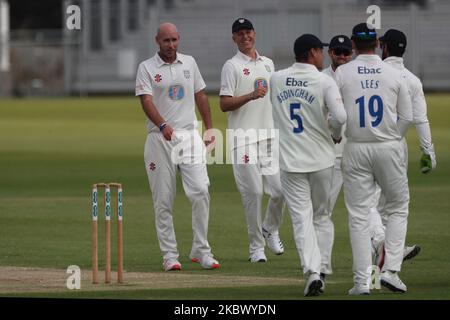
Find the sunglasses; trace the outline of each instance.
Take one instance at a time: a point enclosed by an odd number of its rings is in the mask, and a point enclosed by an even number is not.
[[[376,38],[376,32],[370,31],[368,32],[358,32],[353,35],[359,37],[364,38]]]
[[[333,49],[333,51],[334,55],[338,56],[343,54],[344,56],[348,56],[352,54],[352,50],[343,48],[337,48]]]

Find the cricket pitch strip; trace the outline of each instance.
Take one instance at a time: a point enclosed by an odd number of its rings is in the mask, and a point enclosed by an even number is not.
[[[100,277],[100,284],[92,285],[92,271],[84,269],[81,272],[81,287],[78,292],[98,291],[125,290],[165,289],[176,288],[219,288],[234,287],[267,286],[273,285],[280,286],[290,286],[297,285],[302,288],[304,284],[304,279],[284,278],[220,275],[215,271],[211,271],[212,275],[196,274],[184,272],[125,272],[124,277],[124,284],[119,284],[116,282],[117,276],[116,272],[112,272],[112,282],[109,284],[104,284],[104,275]],[[57,269],[26,267],[0,266],[0,294],[23,293],[34,293],[69,292],[73,290],[67,289],[66,282],[69,276],[64,269]]]

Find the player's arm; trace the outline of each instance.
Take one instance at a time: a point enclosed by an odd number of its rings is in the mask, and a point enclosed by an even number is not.
[[[422,87],[420,83],[418,83],[412,97],[413,116],[417,134],[418,136],[422,153],[420,160],[420,168],[422,173],[428,173],[435,168],[437,164],[436,157],[433,144],[432,143],[431,132],[429,123],[427,115],[427,107],[425,98]]]
[[[328,109],[330,113],[329,119],[329,123],[332,129],[332,137],[335,142],[338,143],[340,142],[342,134],[342,126],[345,124],[347,117],[340,92],[335,82],[331,77],[325,75],[325,84],[323,87],[323,92],[325,104]]]
[[[153,103],[151,94],[144,94],[139,96],[142,108],[147,117],[158,127],[159,127],[161,132],[166,140],[170,141],[173,133],[173,129],[170,125],[166,123],[164,119],[160,114]]]
[[[235,92],[237,85],[237,81],[234,67],[231,62],[226,62],[222,68],[221,77],[220,103],[220,107],[223,112],[233,111],[238,109],[250,101],[263,97],[267,94],[267,90],[261,87],[256,88],[255,90],[246,94],[239,96],[235,96]]]
[[[142,108],[144,112],[151,122],[158,126],[165,139],[170,141],[173,132],[173,128],[168,124],[165,121],[158,111],[152,100],[153,91],[152,88],[151,75],[147,70],[144,63],[141,63],[138,68],[136,79],[136,83],[135,92],[136,96],[139,96]]]
[[[261,87],[258,87],[258,88],[251,92],[247,94],[240,96],[236,97],[230,96],[220,96],[220,107],[223,112],[233,111],[240,108],[241,107],[250,101],[262,98],[267,94],[267,90]]]
[[[409,127],[413,123],[412,106],[410,96],[406,84],[401,77],[399,90],[397,100],[397,106],[396,104],[398,118],[397,125],[400,133],[403,138],[405,136]]]
[[[400,76],[401,80],[399,81],[400,85],[397,98],[397,114],[398,118],[397,122],[397,126],[401,136],[404,137],[409,127],[413,123],[412,108],[411,99],[409,95],[408,88],[403,80]]]
[[[210,143],[214,142],[215,138],[211,130],[208,130],[213,128],[210,107],[208,98],[204,90],[199,90],[201,91],[196,92],[194,96],[197,107],[206,129],[205,133],[204,138],[205,145],[209,145]]]

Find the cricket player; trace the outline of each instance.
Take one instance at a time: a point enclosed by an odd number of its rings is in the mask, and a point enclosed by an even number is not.
[[[380,192],[378,185],[377,190],[374,200],[374,204],[370,211],[370,229],[372,245],[372,262],[382,268],[384,261],[384,241],[385,235],[380,214],[377,210]],[[330,66],[321,71],[335,79],[335,72],[338,67],[352,60],[353,54],[351,39],[344,35],[337,35],[331,39],[328,52],[331,62]],[[341,143],[335,144],[335,154],[336,156],[333,174],[329,206],[329,214],[332,215],[336,202],[338,196],[342,187],[343,181],[341,167],[343,150],[346,138],[344,133]],[[332,249],[334,237],[334,233],[330,239],[326,239],[318,238],[322,259],[321,277],[323,281],[326,275],[332,274],[331,263]],[[403,256],[403,260],[411,259],[417,255],[420,251],[420,246],[416,245],[405,246]],[[346,130],[344,124],[343,130]]]
[[[205,159],[205,146],[197,130],[197,122],[195,111],[196,104],[207,129],[212,128],[212,124],[208,99],[205,93],[205,85],[194,58],[177,52],[180,39],[176,26],[170,23],[164,23],[159,26],[155,40],[159,46],[159,50],[153,57],[139,64],[136,82],[136,96],[139,96],[143,110],[147,117],[147,126],[148,132],[144,154],[145,164],[154,205],[156,230],[163,259],[164,271],[180,270],[181,268],[173,224],[173,203],[176,193],[176,178],[178,169],[182,178],[184,190],[192,205],[192,218],[193,240],[190,258],[195,262],[199,262],[204,269],[220,268],[219,262],[214,259],[207,238],[210,196],[208,190],[209,182]],[[182,146],[182,161],[174,162],[173,150]],[[211,139],[205,143],[211,143]]]
[[[341,92],[348,118],[346,132],[347,142],[344,147],[342,167],[344,184],[344,196],[349,215],[349,227],[353,258],[354,287],[348,291],[350,295],[370,294],[369,284],[372,268],[369,214],[377,183],[380,187],[386,202],[384,213],[387,217],[385,245],[386,256],[380,279],[382,285],[394,291],[406,292],[406,286],[397,275],[401,268],[407,225],[409,194],[404,154],[401,141],[412,121],[412,108],[408,90],[400,71],[385,63],[374,53],[378,42],[375,29],[369,29],[365,22],[355,26],[352,31],[352,41],[357,57],[352,61],[336,69],[336,81]]]
[[[266,262],[267,258],[265,254],[265,241],[272,252],[280,256],[284,251],[283,244],[280,239],[278,230],[281,223],[284,203],[281,188],[278,166],[272,169],[274,157],[278,152],[278,146],[273,134],[272,107],[268,93],[269,87],[269,80],[274,70],[274,65],[271,59],[260,55],[255,48],[256,34],[253,25],[248,19],[238,18],[232,25],[233,40],[237,46],[238,51],[234,57],[225,62],[221,74],[220,105],[221,110],[228,113],[228,129],[234,130],[236,136],[227,136],[230,146],[233,162],[233,171],[237,187],[241,195],[244,207],[249,240],[249,262]],[[269,195],[269,199],[264,221],[262,221],[262,201],[264,192]]]
[[[306,281],[304,296],[320,295],[324,289],[324,282],[320,279],[321,265],[321,253],[318,242],[318,237],[329,238],[333,226],[327,210],[335,157],[333,144],[341,140],[341,129],[346,120],[346,115],[338,88],[332,78],[320,72],[323,62],[323,47],[329,45],[321,42],[315,35],[305,34],[295,40],[294,49],[296,62],[291,67],[275,72],[271,79],[271,97],[275,127],[279,129],[280,141],[280,165],[282,189],[292,220],[296,245]],[[328,124],[334,130],[331,136]],[[312,220],[319,224],[315,228]]]
[[[427,174],[436,167],[436,157],[432,140],[430,127],[427,115],[427,106],[420,79],[418,78],[405,67],[403,61],[403,55],[406,49],[407,41],[406,35],[402,32],[394,29],[389,29],[380,39],[380,47],[382,50],[382,60],[400,71],[407,85],[412,104],[413,120],[419,140],[422,153],[419,163],[420,169],[422,173]],[[373,248],[375,248],[375,263],[381,268],[384,262],[384,236],[385,230],[379,214],[377,208],[371,209],[371,218],[373,230]],[[410,259],[416,256],[420,252],[420,248],[417,244],[412,246],[406,246],[404,250],[404,260]],[[408,150],[405,137],[402,141],[406,166],[408,165]],[[378,209],[383,210],[384,199],[381,199],[381,205]]]
[[[321,278],[324,282],[326,275],[332,274],[331,258],[334,239],[334,227],[331,218],[335,205],[343,183],[341,167],[343,147],[346,141],[345,135],[342,135],[342,140],[338,143],[334,145],[335,158],[328,206],[327,211],[330,216],[331,228],[329,233],[323,234],[328,236],[318,238],[322,261],[321,272]],[[351,39],[344,35],[337,35],[331,39],[328,52],[331,62],[329,67],[325,68],[322,72],[335,79],[335,70],[341,65],[351,61],[353,53]],[[316,230],[319,224],[315,219],[314,223]],[[345,130],[345,124],[342,129]]]

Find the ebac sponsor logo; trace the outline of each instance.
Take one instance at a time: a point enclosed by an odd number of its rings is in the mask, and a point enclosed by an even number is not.
[[[287,76],[285,85],[287,86],[304,87],[308,87],[308,81],[301,80],[290,77],[288,77]]]
[[[381,74],[381,68],[368,68],[364,66],[358,66],[358,68],[357,69],[359,74]]]

